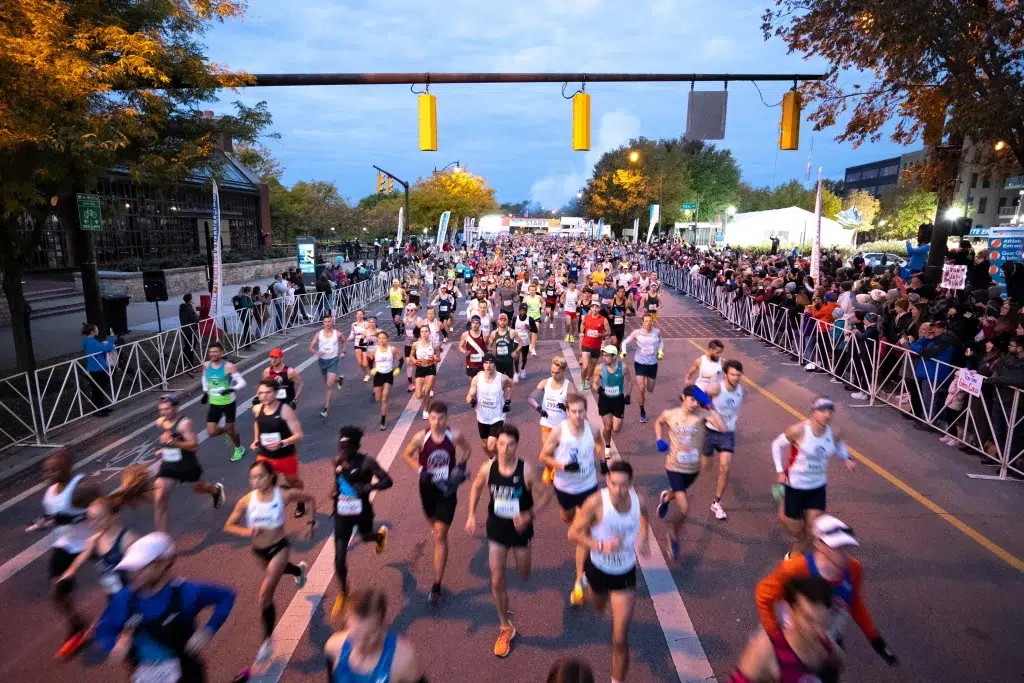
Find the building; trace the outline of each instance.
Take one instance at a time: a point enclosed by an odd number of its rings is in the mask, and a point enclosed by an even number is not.
[[[124,169],[114,169],[101,179],[96,190],[101,199],[103,227],[93,235],[98,266],[101,270],[128,263],[148,263],[171,257],[205,254],[206,233],[213,230],[213,201],[209,172],[196,173],[181,185],[159,186],[132,181]],[[225,249],[252,250],[270,242],[269,188],[233,154],[231,139],[221,138],[216,152],[221,161],[218,180],[221,208],[222,244]],[[80,264],[75,236],[77,225],[63,226],[55,217],[47,223],[40,246],[26,265],[27,270],[58,270],[77,268]]]
[[[927,150],[923,149],[904,154],[900,156],[847,168],[844,179],[844,196],[848,196],[851,191],[856,189],[865,190],[877,198],[881,198],[885,191],[900,184],[905,172],[909,170],[913,164],[923,162],[927,156]]]
[[[1024,193],[1024,170],[1018,168],[1015,175],[1005,178],[992,176],[991,172],[976,161],[981,150],[975,145],[966,149],[958,174],[953,203],[957,207],[963,207],[966,217],[971,218],[975,227],[982,228],[1009,224],[1016,214]]]

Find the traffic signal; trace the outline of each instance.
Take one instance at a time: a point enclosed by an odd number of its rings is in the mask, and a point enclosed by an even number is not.
[[[377,194],[382,194],[385,190],[385,175],[382,173],[378,173],[377,184]]]
[[[779,142],[781,150],[786,151],[798,150],[799,145],[799,139],[801,104],[801,97],[799,92],[794,89],[785,94],[782,103],[781,133]]]
[[[573,120],[572,133],[573,151],[590,151],[590,96],[582,91],[575,94],[572,99],[573,103]]]
[[[389,175],[386,182],[386,194],[391,195],[393,192],[393,180]]]
[[[436,97],[427,93],[423,93],[418,96],[418,115],[420,151],[437,151],[437,131],[436,108]]]

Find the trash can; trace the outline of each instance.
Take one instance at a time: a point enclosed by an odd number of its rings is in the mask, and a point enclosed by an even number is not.
[[[130,297],[125,295],[120,296],[102,296],[102,302],[104,317],[108,325],[113,331],[114,335],[119,337],[128,334],[129,330],[127,320],[127,307],[130,301]]]

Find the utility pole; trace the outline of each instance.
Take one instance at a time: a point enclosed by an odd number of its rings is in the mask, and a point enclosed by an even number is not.
[[[393,174],[373,164],[373,168],[400,184],[404,190],[404,205],[405,221],[408,227],[407,231],[409,235],[413,235],[410,208],[409,182],[399,178]]]

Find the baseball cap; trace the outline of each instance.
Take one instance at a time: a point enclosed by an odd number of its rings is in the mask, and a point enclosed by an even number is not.
[[[283,350],[280,348],[273,348],[269,353],[270,358],[279,358],[283,357]]]
[[[826,410],[835,411],[835,404],[833,400],[827,397],[819,397],[814,400],[811,407],[811,411]]]
[[[852,529],[835,517],[830,515],[821,515],[815,520],[814,531],[815,537],[829,547],[834,549],[849,546],[860,546]]]
[[[494,353],[488,352],[483,355],[482,362],[489,363],[496,363],[496,357]]]
[[[607,344],[602,349],[602,353],[612,355],[617,355],[619,352],[616,346],[611,344]]]
[[[175,547],[170,536],[162,532],[152,532],[140,538],[130,546],[120,563],[116,566],[116,570],[133,572],[142,569],[157,559],[174,557]]]

